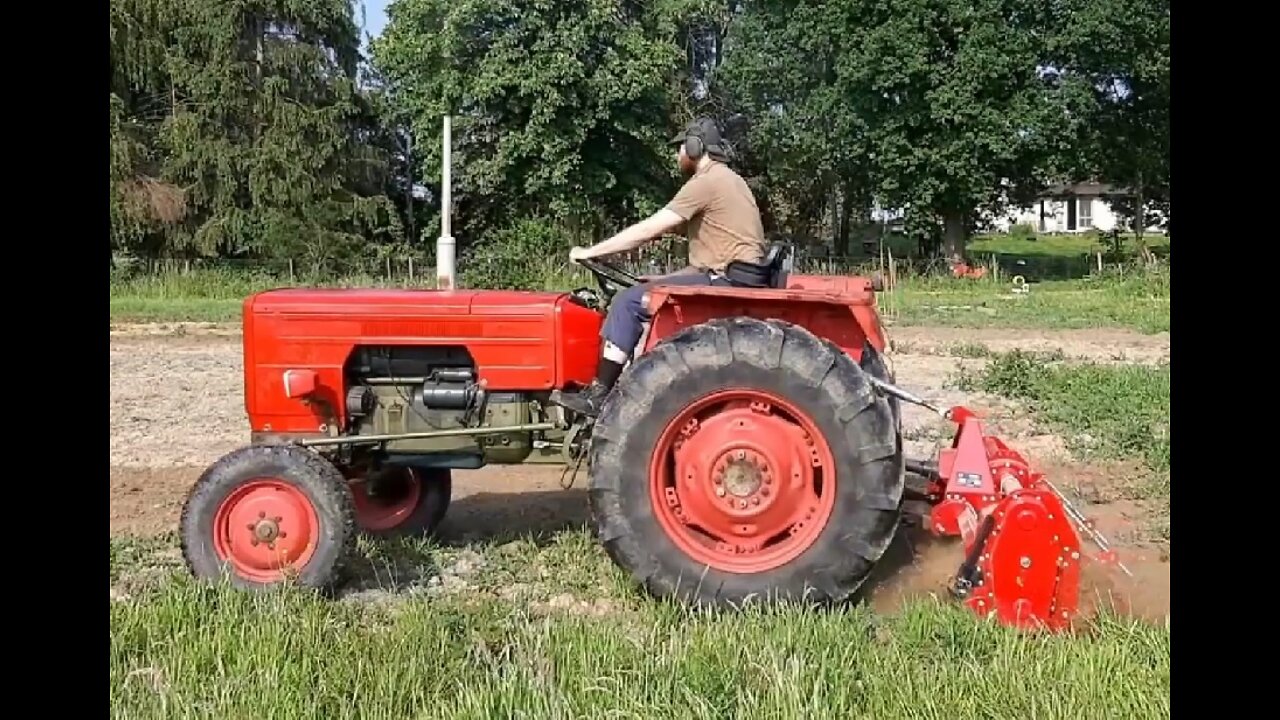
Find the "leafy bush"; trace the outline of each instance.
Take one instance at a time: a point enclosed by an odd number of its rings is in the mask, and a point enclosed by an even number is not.
[[[1035,227],[1027,223],[1018,223],[1011,226],[1008,231],[1009,238],[1025,241],[1033,241],[1037,240]]]
[[[571,245],[566,236],[553,222],[540,216],[522,219],[486,235],[464,253],[459,262],[464,287],[498,289],[537,289],[545,286],[557,267],[565,265]]]

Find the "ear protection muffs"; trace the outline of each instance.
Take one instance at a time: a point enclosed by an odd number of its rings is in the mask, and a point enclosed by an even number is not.
[[[705,147],[701,137],[694,132],[701,133],[700,129],[696,130],[691,128],[688,133],[684,142],[684,150],[686,155],[692,160],[699,160],[705,151]]]
[[[684,150],[686,155],[692,160],[699,160],[706,151],[704,139],[704,130],[700,122],[693,122],[686,129],[686,137],[684,141]]]

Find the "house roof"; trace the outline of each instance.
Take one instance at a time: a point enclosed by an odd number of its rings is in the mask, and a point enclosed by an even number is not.
[[[1118,188],[1107,184],[1094,182],[1081,182],[1079,183],[1057,184],[1048,187],[1039,194],[1041,198],[1072,196],[1112,196],[1129,194],[1124,188]]]

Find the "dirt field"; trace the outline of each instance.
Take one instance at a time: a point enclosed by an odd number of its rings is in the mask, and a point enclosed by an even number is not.
[[[239,336],[236,328],[205,323],[112,327],[111,372],[111,534],[149,535],[174,531],[185,493],[205,465],[248,439],[243,416]],[[1108,484],[1124,482],[1124,468],[1084,466],[1072,460],[1059,437],[1033,434],[1030,421],[990,398],[966,396],[943,386],[958,365],[975,366],[984,362],[971,348],[1057,350],[1069,358],[1148,363],[1169,356],[1169,338],[1110,330],[1047,332],[894,328],[893,367],[901,385],[941,405],[963,403],[987,413],[997,431],[1064,487],[1079,488],[1086,496],[1103,497]],[[559,489],[560,468],[547,466],[526,468],[489,468],[455,474],[455,499],[442,532],[457,539],[480,539],[494,528],[548,530],[582,523],[587,517],[582,475],[575,489]],[[1083,590],[1105,602],[1116,602],[1143,616],[1162,617],[1168,613],[1169,567],[1166,550],[1141,539],[1142,508],[1114,501],[1086,509],[1097,518],[1098,529],[1111,539],[1136,577],[1130,581],[1121,574],[1090,571]],[[876,595],[875,603],[886,607],[905,595],[936,591],[959,563],[958,548],[924,541],[915,546],[914,564],[895,568]],[[949,437],[949,428],[923,410],[911,406],[904,409],[909,456],[928,457]]]

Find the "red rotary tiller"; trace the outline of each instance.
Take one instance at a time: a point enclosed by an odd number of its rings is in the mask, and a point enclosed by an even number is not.
[[[951,446],[940,450],[936,464],[908,462],[908,470],[929,480],[925,490],[911,493],[932,506],[925,519],[935,536],[961,536],[966,554],[950,586],[951,593],[981,617],[994,615],[999,622],[1022,629],[1043,628],[1065,630],[1077,615],[1081,561],[1084,555],[1078,528],[1101,549],[1092,559],[1130,573],[1104,538],[1046,477],[1031,468],[1025,458],[998,438],[986,434],[979,418],[968,408],[957,406],[944,411],[908,392],[873,378],[873,384],[902,400],[930,409],[958,425]]]

